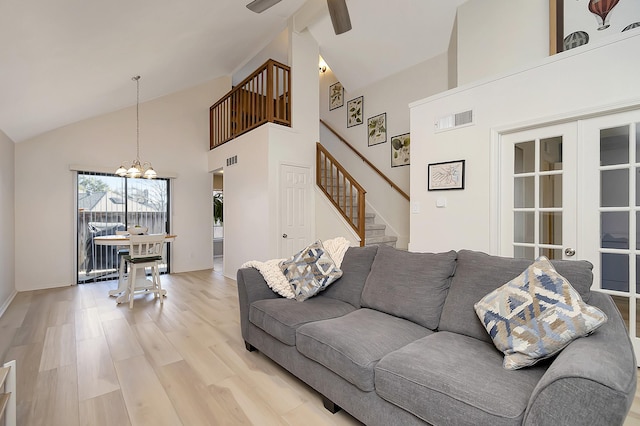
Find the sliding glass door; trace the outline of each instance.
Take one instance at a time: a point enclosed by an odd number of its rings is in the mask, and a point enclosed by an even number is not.
[[[170,190],[169,181],[165,179],[133,179],[104,174],[85,172],[77,172],[77,283],[116,279],[119,263],[116,246],[96,245],[95,237],[125,232],[128,228],[138,225],[148,227],[148,233],[163,233],[169,230],[169,210]],[[161,272],[168,272],[169,258],[169,247],[165,245],[164,261],[161,267]]]

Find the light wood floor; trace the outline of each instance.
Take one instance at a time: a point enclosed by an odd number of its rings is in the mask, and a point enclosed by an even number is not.
[[[258,352],[247,353],[240,335],[236,283],[211,270],[161,276],[169,295],[162,308],[152,296],[137,295],[133,311],[126,305],[116,305],[114,298],[107,296],[107,290],[117,287],[114,282],[19,293],[0,320],[0,360],[16,359],[18,382],[18,425],[190,425],[360,425],[344,411],[333,415],[324,409],[319,395],[307,386]],[[640,390],[624,425],[640,425]]]
[[[260,353],[246,351],[240,333],[236,283],[211,270],[180,274],[162,275],[162,283],[169,293],[163,307],[150,295],[137,295],[132,311],[125,305],[116,305],[114,298],[107,295],[108,290],[116,287],[115,282],[82,285],[64,288],[19,293],[0,320],[0,360],[17,359],[18,425],[155,425],[359,425],[357,421],[344,412],[333,415],[324,409],[318,394]]]

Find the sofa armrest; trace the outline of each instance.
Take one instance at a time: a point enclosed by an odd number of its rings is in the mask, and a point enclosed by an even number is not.
[[[257,269],[253,268],[242,268],[237,271],[237,283],[239,302],[241,326],[242,336],[246,342],[248,337],[249,313],[249,307],[255,301],[265,299],[279,298],[280,296],[273,292],[268,286],[263,277]]]
[[[637,366],[632,345],[622,318],[611,297],[602,293],[592,292],[589,303],[603,310],[608,317],[608,321],[590,336],[573,341],[555,358],[535,388],[529,401],[523,424],[528,425],[582,425],[623,424],[634,397],[637,383]]]

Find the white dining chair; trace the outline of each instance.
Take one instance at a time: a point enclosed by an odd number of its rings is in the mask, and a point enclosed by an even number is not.
[[[116,246],[118,260],[119,264],[118,283],[118,288],[123,288],[122,284],[125,279],[126,269],[126,262],[123,258],[124,256],[129,254],[129,244],[125,244]],[[115,235],[127,236],[129,235],[128,231],[122,231],[116,230]]]
[[[129,303],[129,307],[133,309],[134,299],[135,292],[152,292],[159,298],[162,305],[165,292],[162,288],[160,279],[159,266],[162,256],[162,252],[165,241],[165,234],[153,234],[151,235],[131,235],[129,239],[129,254],[122,256],[129,266],[128,281],[127,291]],[[145,284],[138,286],[136,282],[136,275],[139,270],[143,271],[140,282],[144,280]],[[146,278],[146,268],[151,267],[151,284]]]

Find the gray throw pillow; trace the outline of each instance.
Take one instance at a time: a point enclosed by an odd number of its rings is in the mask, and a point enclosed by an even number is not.
[[[456,263],[456,251],[451,251],[444,253],[414,253],[395,249],[385,245],[381,245],[378,250],[365,285],[362,296],[362,307],[370,308],[412,321],[434,331],[438,326],[441,313],[450,283],[450,278],[454,272]]]
[[[294,293],[296,300],[303,301],[315,295],[323,290],[333,282],[342,276],[342,271],[336,267],[332,259],[323,247],[322,242],[319,240],[305,248],[280,264],[280,267],[283,273],[288,280]]]

